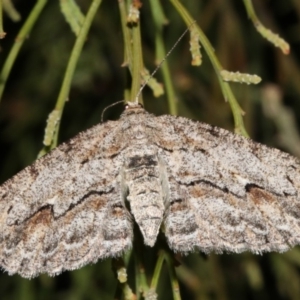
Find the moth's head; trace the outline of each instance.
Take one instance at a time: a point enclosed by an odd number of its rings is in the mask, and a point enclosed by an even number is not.
[[[144,113],[146,112],[143,107],[143,105],[137,102],[127,102],[125,106],[125,109],[122,115],[122,116],[127,115]]]

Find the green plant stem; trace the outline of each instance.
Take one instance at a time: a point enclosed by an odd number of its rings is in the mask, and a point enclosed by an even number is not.
[[[121,22],[123,34],[124,46],[124,61],[123,66],[128,66],[131,73],[132,79],[132,84],[130,96],[128,98],[128,93],[125,93],[125,102],[133,102],[138,101],[139,103],[143,103],[141,94],[139,92],[141,85],[141,73],[143,64],[141,43],[140,24],[132,24],[131,29],[127,26],[127,11],[125,3],[123,0],[119,0],[119,7],[121,18]],[[137,95],[139,99],[136,99]]]
[[[232,111],[234,120],[235,128],[235,132],[243,135],[247,137],[249,136],[245,129],[242,116],[243,112],[235,98],[228,83],[224,82],[219,72],[223,69],[214,52],[214,50],[209,41],[199,26],[195,24],[197,30],[199,35],[200,42],[205,50],[213,66],[218,77],[219,82],[224,97],[226,101],[228,101]],[[185,22],[187,26],[190,26],[194,21],[188,12],[181,3],[177,0],[170,0],[170,1],[182,17]]]
[[[124,61],[122,65],[124,67],[128,67],[131,71],[132,61],[132,50],[131,37],[131,33],[129,28],[127,25],[127,11],[126,7],[125,2],[124,0],[119,0],[118,3],[119,3],[119,7],[121,19],[121,23],[123,35],[124,49]],[[131,100],[131,90],[127,87],[124,91],[124,98],[126,103]]]
[[[119,288],[116,290],[117,294],[121,288],[121,290],[123,295],[125,299],[135,300],[136,298],[129,285],[127,281],[127,278],[123,277],[125,278],[120,277],[119,272],[123,272],[122,268],[126,270],[126,267],[123,259],[121,258],[113,258],[112,261],[112,268],[114,269],[116,276],[118,280],[118,284],[120,288],[120,289]]]
[[[131,71],[132,78],[132,82],[131,97],[130,101],[137,101],[140,103],[142,103],[141,93],[139,96],[139,99],[135,99],[137,96],[139,92],[141,85],[141,81],[142,59],[142,53],[141,42],[140,29],[140,25],[139,23],[132,27],[132,38],[133,42],[132,51],[132,55],[133,55],[131,59],[132,63],[132,73]]]
[[[103,0],[94,0],[91,5],[88,11],[81,29],[73,48],[71,54],[64,77],[63,82],[57,101],[55,108],[62,111],[63,108],[68,97],[74,72],[84,44],[86,40],[87,34],[96,13],[102,1]]]
[[[159,21],[159,24],[164,25],[168,24],[169,22],[167,18],[164,13],[161,3],[161,1],[157,0],[150,0],[150,4],[153,17],[155,21]]]
[[[265,27],[260,21],[256,15],[253,5],[251,0],[243,0],[247,13],[249,17],[253,23],[256,29],[261,35],[263,37],[273,44],[275,47],[279,47],[283,53],[283,54],[288,55],[290,52],[290,46],[286,41],[270,30]]]
[[[54,109],[60,110],[61,115],[64,108],[65,102],[67,101],[69,93],[74,72],[84,44],[86,40],[87,34],[96,13],[102,1],[103,0],[94,0],[90,6],[79,34],[76,40],[70,56],[65,74],[58,98]],[[51,148],[56,146],[58,137],[59,130],[59,126],[60,122],[59,122],[55,137],[54,136],[53,142]]]
[[[14,0],[1,0],[2,2],[3,10],[6,14],[13,22],[17,22],[21,20],[21,16],[20,14],[15,8],[12,2]]]
[[[6,34],[4,31],[3,26],[3,0],[0,0],[0,39],[4,38]]]
[[[136,284],[136,291],[137,299],[139,299],[141,298],[141,294],[145,294],[149,289],[147,282],[147,280],[143,263],[142,262],[140,255],[140,253],[142,253],[137,247],[134,251],[135,264]]]
[[[51,149],[55,148],[57,145],[61,118],[62,114],[65,104],[66,100],[67,100],[76,66],[82,50],[85,41],[90,27],[96,13],[102,1],[103,0],[94,0],[91,5],[84,20],[83,24],[77,37],[69,59],[68,63],[61,88],[58,97],[56,104],[54,109],[58,111],[59,113],[58,121],[57,125],[57,129],[54,134],[52,142],[50,147],[43,147],[39,154],[39,158],[46,153]]]
[[[150,2],[152,14],[156,28],[156,33],[155,40],[156,46],[156,57],[157,63],[161,61],[166,57],[166,53],[163,41],[162,32],[163,26],[166,22],[166,19],[162,11],[161,4],[156,0],[151,0]],[[174,115],[178,115],[177,107],[175,99],[176,99],[174,87],[172,83],[170,71],[167,61],[165,61],[161,67],[164,79],[167,96],[169,107],[170,114]]]
[[[15,39],[15,43],[10,51],[1,71],[0,78],[0,102],[6,85],[6,83],[17,56],[24,42],[29,35],[31,31],[41,12],[46,4],[48,0],[38,0],[25,22]]]
[[[165,259],[164,252],[162,251],[160,251],[158,257],[155,268],[152,279],[150,286],[150,289],[154,289],[152,290],[156,291],[160,274],[162,269],[163,263]]]
[[[248,16],[252,21],[254,24],[255,25],[259,24],[260,22],[256,14],[251,0],[243,0]]]
[[[70,26],[70,27],[77,37],[79,33],[82,25],[84,21],[84,16],[80,8],[77,3],[73,0],[60,0],[60,9],[66,21]]]
[[[169,253],[165,252],[165,259],[167,263],[170,276],[171,285],[172,289],[173,297],[174,300],[181,300],[179,285],[179,284],[175,270],[173,260],[170,256]]]
[[[127,16],[125,3],[124,0],[119,0],[118,3],[119,3],[119,7],[121,19],[121,23],[123,35],[124,47],[125,45],[124,54],[124,61],[123,66],[131,65],[132,51],[131,42],[131,38],[130,31],[127,25],[127,21],[126,16]]]

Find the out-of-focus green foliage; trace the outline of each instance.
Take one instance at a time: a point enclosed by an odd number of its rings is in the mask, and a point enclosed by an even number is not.
[[[143,102],[147,110],[155,114],[174,113],[243,133],[247,132],[255,140],[300,156],[300,140],[298,131],[300,116],[300,2],[279,0],[233,0],[195,0],[181,1],[188,15],[184,14],[175,0],[165,1],[144,0],[140,9],[141,46],[143,53],[142,67],[148,70],[155,70],[155,63],[159,62],[187,27],[186,21],[191,17],[206,36],[215,50],[209,54],[200,31],[193,32],[192,44],[186,34],[154,77],[164,85],[168,96],[155,97],[147,86],[143,91]],[[43,137],[47,118],[55,107],[72,51],[93,0],[4,1],[3,30],[6,34],[5,38],[0,40],[0,62],[2,70],[9,60],[9,54],[19,41],[17,35],[38,3],[42,6],[32,23],[32,30],[25,36],[6,81],[1,77],[0,85],[5,86],[0,108],[0,175],[1,183],[32,162],[43,147]],[[84,39],[84,45],[78,61],[62,114],[59,132],[59,141],[64,141],[101,120],[101,113],[106,106],[128,97],[131,81],[127,65],[132,72],[135,53],[130,55],[129,37],[123,37],[124,29],[120,8],[123,3],[128,8],[126,1],[103,0]],[[300,299],[300,251],[298,247],[282,255],[274,253],[257,256],[246,253],[237,255],[229,254],[204,256],[197,254],[177,258],[174,277],[178,278],[182,299]],[[122,295],[122,290],[114,273],[111,260],[105,260],[72,272],[66,272],[54,278],[44,275],[32,280],[1,273],[0,296],[4,299],[113,299],[115,294]],[[242,116],[235,99],[224,101],[224,95],[231,96],[227,86],[220,86],[218,69],[221,65],[224,70],[259,75],[263,81],[257,85],[229,84],[239,105],[246,114]],[[172,268],[171,254],[164,252],[157,289],[158,299],[173,299],[169,273]],[[140,252],[146,281],[151,285],[152,275],[156,273],[158,245],[152,249],[146,247]],[[126,260],[128,283],[135,293],[136,270],[133,265],[133,255]],[[123,109],[121,104],[106,111],[104,119],[117,119]],[[12,4],[22,18],[17,24],[10,17],[8,4]],[[290,44],[290,54],[286,55],[267,41],[272,39],[287,53],[287,47],[282,38]],[[198,67],[192,65],[191,47],[196,62],[201,56],[202,64]],[[272,35],[268,29],[279,34],[280,38]],[[201,55],[197,49],[198,40],[201,45]],[[246,132],[238,119],[244,120]],[[72,9],[64,7],[68,2]],[[266,35],[264,39],[259,32]]]

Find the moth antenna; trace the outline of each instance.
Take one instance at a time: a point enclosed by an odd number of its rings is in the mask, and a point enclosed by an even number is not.
[[[135,99],[134,103],[138,103],[138,99],[141,93],[144,88],[153,77],[160,68],[161,66],[172,52],[177,45],[189,30],[190,30],[191,26],[195,24],[196,23],[195,19],[185,30],[174,44],[170,50],[168,51],[166,55],[154,70],[147,79],[142,85],[137,94]]]
[[[137,94],[135,98],[135,101],[131,103],[129,102],[128,101],[129,106],[131,104],[136,104],[138,103],[138,99],[141,93],[145,87],[148,83],[153,77],[160,68],[162,64],[163,64],[174,49],[182,39],[189,30],[193,24],[194,25],[196,22],[197,21],[193,21],[185,30],[170,49],[162,60],[157,66],[147,79],[142,85]],[[122,101],[118,101],[104,108],[102,113],[101,116],[101,123],[103,123],[103,120],[104,114],[106,111],[108,109],[120,103],[124,102],[124,100],[120,100]]]
[[[123,103],[124,103],[124,100],[119,100],[121,101],[118,101],[105,107],[102,112],[101,117],[101,123],[103,123],[103,120],[104,114],[106,111],[108,109],[118,104]]]

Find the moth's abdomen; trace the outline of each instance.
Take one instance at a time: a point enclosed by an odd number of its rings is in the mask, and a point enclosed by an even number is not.
[[[143,235],[145,244],[151,246],[153,246],[156,240],[161,223],[163,218],[164,208],[158,158],[156,150],[151,147],[143,148],[134,151],[130,151],[131,155],[126,156],[124,175],[125,184],[128,188],[128,194],[127,199],[130,204],[131,211]]]

